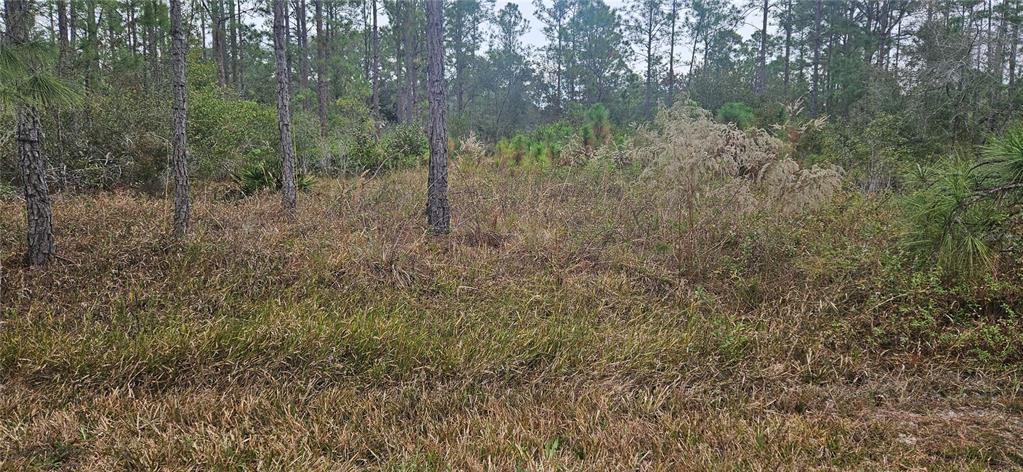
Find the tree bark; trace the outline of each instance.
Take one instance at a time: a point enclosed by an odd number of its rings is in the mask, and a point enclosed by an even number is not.
[[[68,57],[70,46],[68,36],[68,25],[67,4],[67,0],[59,0],[55,3],[58,10],[58,32],[59,36],[58,41],[58,69],[61,74],[67,71],[68,61]]]
[[[645,92],[644,115],[649,116],[653,108],[653,86],[654,64],[653,46],[655,33],[654,31],[655,23],[655,4],[648,1],[647,6],[646,33],[646,39],[645,43],[646,53],[645,88]]]
[[[755,86],[756,93],[763,93],[766,87],[767,69],[766,61],[768,17],[769,13],[769,0],[763,0],[762,17],[762,23],[760,47],[758,58],[758,67]]]
[[[16,107],[17,123],[16,138],[26,204],[27,232],[28,247],[25,257],[26,264],[30,266],[42,266],[51,261],[55,251],[55,246],[52,228],[52,208],[46,176],[47,165],[41,142],[42,134],[38,111],[32,106],[21,104]],[[20,46],[29,42],[29,37],[35,18],[31,2],[27,0],[9,0],[6,4],[7,14],[8,40],[16,46]]]
[[[148,7],[148,21],[145,29],[146,39],[145,37],[147,60],[152,84],[158,84],[160,80],[158,63],[157,40],[157,36],[155,28],[157,4],[155,0],[150,0]]]
[[[226,16],[224,13],[224,4],[223,0],[216,0],[212,8],[211,19],[211,23],[213,27],[213,43],[215,59],[218,70],[218,84],[222,87],[226,86],[228,79],[228,70],[226,48]]]
[[[675,75],[675,52],[677,29],[678,0],[671,0],[671,25],[669,45],[669,57],[668,80],[668,99],[669,103],[674,103]]]
[[[310,67],[308,49],[308,27],[306,11],[306,4],[305,0],[296,0],[295,9],[295,16],[296,24],[295,26],[297,46],[297,50],[299,54],[298,69],[298,84],[300,89],[304,90],[308,88],[308,82],[310,71]],[[309,101],[305,99],[302,100],[303,109],[309,110]]]
[[[430,156],[429,160],[427,198],[427,218],[431,231],[436,234],[447,233],[450,228],[450,209],[448,200],[447,163],[447,139],[445,115],[446,107],[444,69],[443,18],[443,0],[426,0],[427,20],[428,76],[430,118],[429,135]]]
[[[791,6],[791,0],[786,0],[785,26],[784,65],[783,79],[784,95],[787,100],[790,88],[791,68],[791,45],[792,29]]]
[[[174,235],[179,238],[186,236],[189,230],[190,218],[189,182],[187,156],[186,119],[187,111],[186,92],[186,59],[187,46],[182,21],[182,0],[170,0],[172,72],[173,88],[172,120],[173,124],[172,147],[173,168],[175,181],[174,190],[174,212],[173,217]]]
[[[379,117],[380,110],[379,103],[379,42],[378,15],[377,0],[372,0],[372,58],[371,62],[372,84],[372,106],[374,115]]]
[[[410,124],[414,122],[418,103],[418,92],[417,88],[419,72],[417,60],[417,55],[418,48],[415,46],[420,43],[420,38],[411,36],[419,29],[414,18],[414,5],[407,10],[407,31],[405,34],[406,42],[404,47],[405,57],[405,66],[407,105],[407,111],[406,122]]]
[[[323,0],[314,0],[315,10],[315,22],[317,45],[317,86],[318,112],[320,128],[320,138],[326,138],[328,128],[327,115],[327,96],[326,73],[327,48],[326,39],[324,35],[322,16],[323,14]]]
[[[55,245],[52,230],[52,208],[46,176],[47,165],[41,142],[42,134],[38,111],[32,106],[21,106],[18,113],[17,141],[26,203],[28,234],[27,232],[28,248],[25,259],[29,266],[41,266],[48,263],[55,252]]]
[[[241,85],[240,68],[241,70],[241,57],[239,47],[239,27],[241,11],[241,0],[229,0],[230,28],[230,47],[231,77],[234,84],[240,89]]]
[[[282,202],[285,209],[292,212],[296,206],[295,159],[291,129],[289,78],[288,62],[286,53],[287,43],[287,30],[285,4],[286,0],[273,0],[274,14],[274,33],[275,65],[277,84],[278,121],[280,136],[280,151],[282,162]]]
[[[813,80],[811,94],[811,116],[816,117],[819,113],[819,94],[820,72],[821,27],[822,15],[822,0],[815,0],[815,7],[814,47],[813,56]]]

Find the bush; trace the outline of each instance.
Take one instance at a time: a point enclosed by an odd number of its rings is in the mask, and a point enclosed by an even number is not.
[[[403,168],[411,167],[425,163],[428,157],[428,144],[425,132],[417,125],[398,125],[383,135],[378,141],[371,131],[359,131],[346,139],[343,155],[344,167],[346,171],[357,172],[369,172],[376,173]]]
[[[383,142],[385,153],[386,169],[406,168],[423,164],[427,161],[429,154],[429,147],[426,132],[417,124],[408,125],[404,124],[397,126],[389,133],[384,136]]]
[[[716,115],[716,119],[721,122],[735,124],[738,128],[743,129],[749,128],[754,124],[755,116],[752,108],[745,104],[740,102],[729,102],[719,108]]]
[[[188,143],[192,161],[196,168],[198,178],[222,179],[235,174],[255,164],[272,158],[278,154],[279,140],[276,112],[273,107],[253,101],[225,98],[220,90],[209,88],[189,90],[188,103]]]
[[[281,162],[261,161],[257,163],[244,168],[233,176],[237,188],[242,195],[247,196],[266,190],[281,190],[283,186],[281,175]],[[313,179],[306,175],[300,174],[295,177],[297,190],[304,191],[312,187]]]

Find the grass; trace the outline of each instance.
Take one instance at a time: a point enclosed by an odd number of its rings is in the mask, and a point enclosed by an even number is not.
[[[18,201],[0,202],[2,279],[0,335],[0,465],[1,469],[538,470],[642,470],[784,468],[889,469],[897,468],[990,469],[1022,467],[1020,269],[1010,262],[997,279],[957,286],[913,265],[901,249],[902,217],[885,201],[846,193],[812,212],[793,215],[767,205],[739,209],[729,202],[703,201],[696,214],[680,215],[659,190],[618,171],[500,171],[465,164],[452,169],[453,234],[429,237],[422,223],[423,170],[400,171],[377,178],[321,182],[302,198],[295,218],[281,216],[276,194],[229,201],[215,185],[196,192],[194,235],[181,244],[170,239],[168,201],[131,193],[59,196],[55,207],[61,261],[43,270],[25,270],[18,263],[24,227]]]

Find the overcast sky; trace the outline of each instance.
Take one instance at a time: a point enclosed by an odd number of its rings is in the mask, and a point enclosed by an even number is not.
[[[535,9],[532,0],[496,0],[496,9],[499,10],[509,3],[516,3],[520,11],[529,22],[530,28],[523,38],[525,44],[533,48],[538,48],[546,43],[546,39],[543,34],[541,24],[535,15]],[[760,27],[755,25],[760,21],[759,11],[750,13],[756,18],[747,17],[745,23],[740,26],[739,33],[743,38],[749,38]],[[609,6],[618,11],[620,15],[624,15],[623,8],[626,0],[604,0]],[[680,57],[688,57],[689,46],[684,36],[679,42],[680,49],[675,53]],[[734,5],[742,5],[747,3],[743,0],[731,0]],[[773,30],[773,25],[769,25],[769,30]],[[545,0],[545,4],[551,1]],[[683,15],[687,12],[683,11]]]

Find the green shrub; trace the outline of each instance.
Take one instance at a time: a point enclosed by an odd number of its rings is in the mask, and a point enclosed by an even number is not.
[[[384,136],[383,142],[385,154],[386,169],[408,168],[426,163],[429,153],[429,148],[426,133],[418,124],[396,126],[393,130]]]
[[[197,169],[197,177],[218,179],[228,177],[254,164],[277,156],[279,144],[276,110],[271,106],[251,101],[224,97],[221,91],[210,88],[189,90],[188,103],[188,142],[191,158]]]
[[[282,188],[281,169],[281,163],[272,161],[261,161],[243,168],[232,177],[241,195],[248,196],[266,190],[278,191]],[[297,190],[305,191],[312,187],[313,179],[306,175],[300,174],[295,177]]]
[[[375,173],[420,165],[425,163],[428,157],[428,144],[425,132],[417,125],[400,125],[393,128],[383,135],[378,141],[371,131],[358,131],[345,140],[345,151],[343,157],[345,170],[355,172],[370,172]]]
[[[753,109],[749,106],[740,102],[728,102],[718,109],[716,115],[716,119],[721,122],[734,124],[741,129],[746,129],[750,127],[754,124],[755,117]]]

